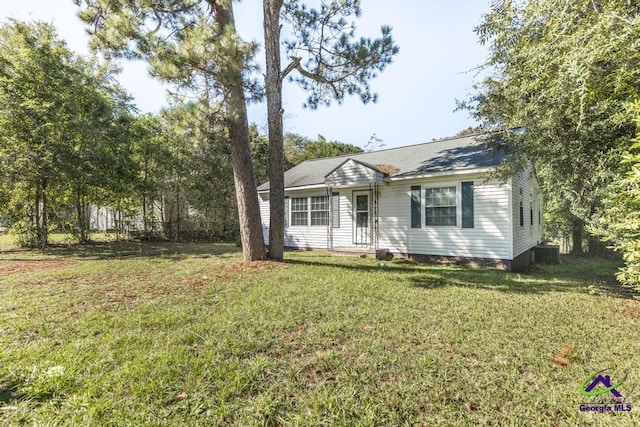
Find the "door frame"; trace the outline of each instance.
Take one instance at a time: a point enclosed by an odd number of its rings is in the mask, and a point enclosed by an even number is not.
[[[372,202],[372,191],[368,189],[366,190],[352,190],[352,198],[353,218],[352,216],[353,232],[352,241],[354,245],[371,246],[372,242],[372,208],[371,210]],[[360,242],[358,238],[358,221],[357,223],[358,216],[358,212],[365,212],[357,209],[357,196],[361,196],[366,194],[367,198],[367,214],[368,218],[367,223],[366,242]]]

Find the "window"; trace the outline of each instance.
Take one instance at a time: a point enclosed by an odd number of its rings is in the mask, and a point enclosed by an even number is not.
[[[474,228],[474,181],[468,182],[461,182],[461,199],[462,221],[462,228]]]
[[[340,228],[340,194],[337,192],[333,192],[332,195],[332,228]]]
[[[411,196],[411,228],[421,228],[421,186],[411,186],[410,192]]]
[[[307,198],[291,198],[291,226],[308,226],[308,209]]]
[[[452,187],[432,188],[426,188],[426,226],[454,226],[457,224],[456,213],[456,186]]]
[[[329,205],[328,196],[321,196],[317,197],[311,197],[311,226],[322,225],[328,225],[329,215]]]

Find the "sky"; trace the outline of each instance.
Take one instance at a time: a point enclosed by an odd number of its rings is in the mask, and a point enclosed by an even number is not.
[[[382,25],[391,25],[393,38],[401,50],[390,66],[369,84],[378,95],[378,102],[363,105],[357,97],[346,98],[341,105],[334,103],[329,107],[320,106],[316,111],[302,108],[307,95],[293,83],[285,83],[283,90],[285,117],[285,130],[313,138],[320,134],[329,139],[364,147],[374,133],[386,149],[420,143],[451,136],[475,124],[466,111],[454,112],[457,99],[463,99],[473,92],[473,84],[480,81],[475,69],[484,62],[488,52],[479,42],[473,30],[480,22],[482,14],[489,11],[490,0],[407,0],[392,2],[385,0],[362,0],[362,16],[356,20],[357,36],[378,37]],[[6,1],[0,2],[0,22],[10,17],[26,20],[42,20],[53,24],[72,50],[82,54],[88,53],[88,37],[85,32],[85,27],[76,16],[78,11],[72,0],[22,0],[18,2]],[[134,97],[136,105],[141,112],[156,112],[166,105],[166,87],[151,78],[145,61],[119,61],[122,71],[119,81]],[[260,0],[244,0],[235,4],[236,23],[242,39],[255,41],[262,45],[262,9]],[[257,124],[261,132],[266,135],[266,104],[249,104],[249,121]],[[260,51],[258,59],[263,62],[264,51]]]

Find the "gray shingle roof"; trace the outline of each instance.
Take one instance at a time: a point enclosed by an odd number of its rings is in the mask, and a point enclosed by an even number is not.
[[[481,140],[482,135],[466,136],[446,139],[414,145],[358,154],[350,154],[336,157],[308,160],[285,172],[285,188],[324,184],[326,175],[350,158],[366,164],[373,165],[380,169],[383,164],[382,171],[391,170],[395,172],[389,175],[395,177],[417,175],[435,172],[482,168],[496,166],[506,157],[487,147]],[[268,181],[258,187],[259,192],[270,189]]]

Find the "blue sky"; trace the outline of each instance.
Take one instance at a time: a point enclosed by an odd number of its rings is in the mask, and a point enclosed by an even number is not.
[[[362,17],[356,23],[358,36],[377,36],[381,25],[390,25],[393,29],[392,33],[400,51],[390,66],[370,84],[379,97],[377,104],[364,105],[356,98],[346,99],[343,104],[311,110],[301,108],[306,96],[294,83],[286,83],[284,88],[285,130],[311,137],[321,134],[328,139],[349,143],[363,147],[374,132],[388,148],[413,144],[450,136],[474,124],[466,112],[454,112],[456,99],[461,99],[471,92],[473,83],[479,81],[474,69],[484,61],[488,51],[478,43],[473,28],[480,23],[481,15],[489,10],[489,0],[408,0],[393,2],[382,0],[362,0]],[[72,49],[86,54],[88,41],[83,25],[76,17],[77,9],[71,0],[22,0],[18,2],[0,2],[0,19],[11,18],[42,20],[53,23]],[[145,62],[120,62],[123,69],[120,81],[134,96],[140,111],[157,111],[166,104],[164,87],[149,78]],[[255,40],[262,44],[262,9],[260,0],[244,0],[236,4],[236,19],[239,32],[247,40]],[[249,106],[249,120],[257,124],[266,135],[266,108],[263,103]]]

